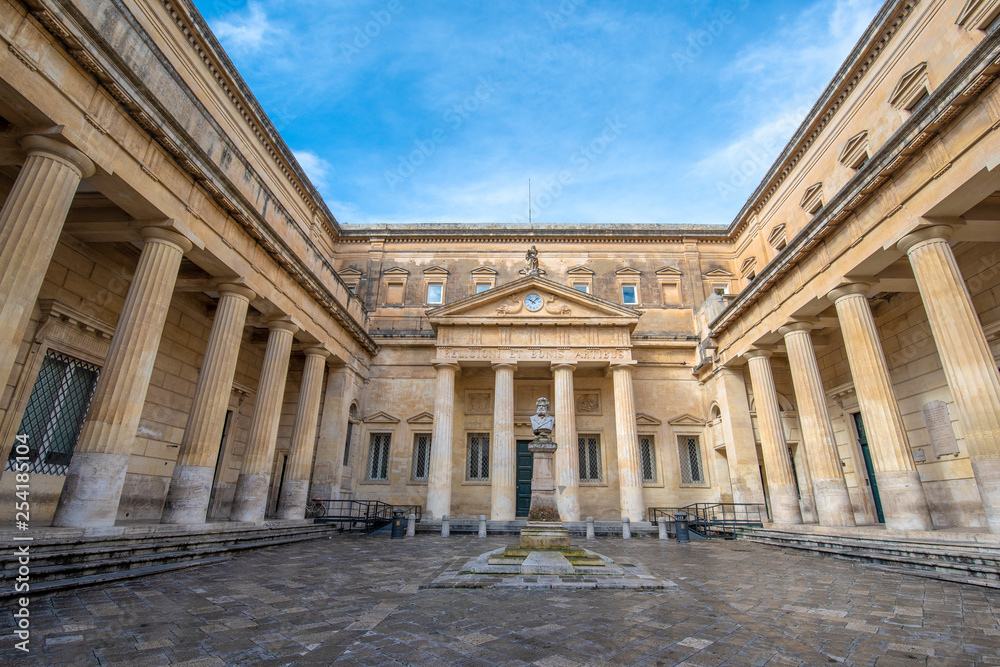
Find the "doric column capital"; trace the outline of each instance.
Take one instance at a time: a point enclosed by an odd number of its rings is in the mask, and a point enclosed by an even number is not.
[[[846,283],[835,288],[828,293],[827,298],[835,303],[844,298],[856,295],[862,295],[866,297],[868,292],[871,290],[871,284],[856,282],[854,283]]]
[[[918,247],[930,242],[947,242],[951,237],[954,232],[953,228],[947,225],[935,225],[918,229],[908,234],[897,242],[897,248],[901,251],[907,254]]]
[[[444,360],[436,359],[431,361],[431,363],[437,371],[448,369],[452,369],[455,373],[460,373],[461,367],[459,363],[451,360]]]
[[[618,361],[610,363],[610,368],[612,372],[623,371],[631,372],[637,364],[638,362],[634,360],[630,360],[626,361]]]
[[[224,295],[233,295],[244,298],[248,301],[252,301],[257,297],[256,293],[245,285],[237,283],[221,283],[216,286],[216,288],[220,295],[220,297]]]
[[[502,361],[492,362],[491,366],[494,371],[498,371],[502,369],[507,369],[516,370],[517,366],[517,360],[504,360]]]
[[[330,352],[322,347],[317,346],[313,347],[308,347],[303,350],[304,354],[308,357],[318,357],[324,360],[330,356]]]
[[[784,337],[795,332],[804,332],[808,334],[814,327],[813,323],[802,321],[794,321],[779,328],[778,333]]]
[[[156,241],[168,243],[175,246],[180,249],[182,253],[186,253],[190,251],[194,245],[192,241],[179,232],[160,226],[148,226],[141,229],[140,234],[145,242]]]
[[[289,320],[287,319],[275,319],[267,322],[267,326],[270,331],[286,331],[293,335],[299,331],[299,327]]]
[[[550,363],[550,368],[552,371],[561,370],[567,370],[571,372],[574,372],[577,366],[577,362],[573,361],[555,361]]]
[[[763,348],[753,348],[741,355],[748,361],[752,359],[761,358],[769,359],[773,353],[771,350]]]
[[[88,178],[95,173],[95,165],[85,154],[73,147],[46,136],[36,135],[27,135],[20,140],[20,145],[29,155],[40,154],[68,164],[77,170],[82,178]]]

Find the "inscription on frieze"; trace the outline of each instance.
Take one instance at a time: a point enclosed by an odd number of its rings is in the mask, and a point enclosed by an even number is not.
[[[626,348],[546,348],[542,347],[534,348],[453,348],[439,347],[437,356],[442,359],[471,360],[569,360],[575,361],[626,360],[630,358],[630,350]]]

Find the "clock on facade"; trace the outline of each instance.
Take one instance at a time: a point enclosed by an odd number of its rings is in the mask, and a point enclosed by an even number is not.
[[[543,307],[543,299],[537,293],[531,293],[525,297],[524,302],[525,305],[529,311],[537,311]]]

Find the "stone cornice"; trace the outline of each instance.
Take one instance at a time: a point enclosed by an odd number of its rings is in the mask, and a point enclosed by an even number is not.
[[[899,172],[920,154],[920,150],[959,116],[962,112],[1000,73],[1000,31],[994,31],[986,36],[970,54],[914,112],[858,172],[830,200],[767,266],[763,267],[751,284],[735,297],[710,325],[713,337],[726,329],[738,316],[749,308],[826,237],[832,233],[858,209],[865,205],[893,175]],[[883,219],[893,215],[894,210],[884,214]]]
[[[124,111],[168,153],[177,167],[188,174],[215,203],[241,226],[247,234],[347,331],[368,354],[375,354],[378,347],[362,326],[267,221],[264,215],[227,177],[201,146],[161,102],[156,92],[151,90],[76,5],[66,2],[56,3],[49,0],[24,0],[32,15],[65,47],[72,58],[95,78],[122,106]],[[161,0],[182,33],[220,83],[221,71],[225,70],[244,96],[245,107],[241,109],[231,87],[227,94],[260,141],[271,140],[273,145],[267,151],[276,161],[287,158],[286,165],[277,166],[290,180],[295,170],[297,177],[302,171],[264,114],[192,5],[186,0]],[[250,168],[220,126],[121,0],[107,0],[96,10],[103,14],[114,13],[138,34],[145,36],[144,43],[166,79],[184,93],[186,103],[194,107],[220,138]],[[346,294],[351,293],[323,254],[259,177],[257,181],[271,207],[296,229],[335,282],[340,282]],[[308,186],[314,203],[328,213],[306,178],[302,177],[298,188],[292,187],[301,197],[306,197],[302,187]],[[256,113],[267,134],[254,126],[246,110],[247,105]],[[87,116],[88,121],[103,133],[107,133],[97,120]],[[193,29],[206,41],[195,40]],[[188,212],[195,217],[201,217],[189,207]],[[179,12],[172,2],[183,6]],[[364,307],[359,300],[358,304],[364,316]],[[209,53],[217,60],[213,66]]]
[[[646,224],[543,224],[525,225],[497,223],[430,225],[420,224],[380,225],[344,225],[338,241],[342,243],[364,242],[373,237],[386,238],[395,243],[405,244],[454,242],[458,239],[494,243],[528,243],[542,239],[549,241],[589,241],[609,243],[660,243],[669,242],[681,244],[687,241],[722,244],[730,244],[730,234],[723,225]]]

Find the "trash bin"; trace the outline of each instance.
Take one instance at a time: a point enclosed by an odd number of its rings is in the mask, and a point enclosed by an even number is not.
[[[675,523],[676,541],[679,543],[686,543],[690,541],[688,529],[688,523],[686,513],[677,513],[675,516]]]
[[[404,515],[404,511],[399,509],[395,509],[392,514],[393,518],[392,517],[391,539],[400,539],[404,538],[406,527]]]

